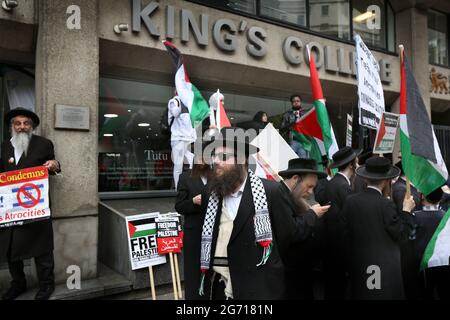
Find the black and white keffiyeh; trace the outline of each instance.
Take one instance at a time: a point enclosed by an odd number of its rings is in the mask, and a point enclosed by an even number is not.
[[[264,265],[267,261],[270,255],[272,247],[272,231],[270,218],[268,209],[266,193],[261,179],[249,170],[248,175],[250,179],[250,184],[253,198],[253,202],[255,209],[254,223],[255,241],[264,248],[262,259],[257,265],[258,266]],[[203,296],[203,285],[205,276],[210,267],[211,260],[212,240],[213,232],[220,201],[219,196],[214,192],[212,192],[208,202],[206,215],[204,221],[202,232],[200,264],[202,275],[199,294]]]

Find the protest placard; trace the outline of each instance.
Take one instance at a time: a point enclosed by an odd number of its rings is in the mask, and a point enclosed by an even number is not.
[[[373,154],[379,154],[392,153],[394,148],[395,141],[397,129],[399,121],[399,115],[394,113],[384,112],[378,129],[374,145]]]
[[[48,178],[48,169],[44,166],[39,166],[30,168],[0,173],[0,228],[22,225],[28,223],[50,218]]]
[[[360,36],[358,34],[354,37],[356,49],[356,61],[358,85],[358,90],[359,124],[372,129],[377,129],[381,120],[382,113],[384,112],[385,108],[383,89],[379,74],[379,66],[378,62],[371,52],[364,43]]]

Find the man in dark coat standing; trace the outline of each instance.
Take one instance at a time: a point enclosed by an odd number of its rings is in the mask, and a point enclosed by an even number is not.
[[[368,185],[365,191],[349,196],[346,201],[343,210],[343,215],[346,219],[347,224],[348,256],[352,299],[405,299],[402,278],[400,250],[400,242],[408,239],[414,233],[414,220],[411,212],[415,205],[412,196],[404,199],[403,206],[403,211],[399,214],[396,209],[395,204],[390,200],[383,197],[383,190],[389,187],[392,179],[400,174],[400,170],[391,164],[388,158],[381,157],[367,159],[365,165],[356,169],[356,174],[366,179]]]
[[[51,219],[46,219],[18,226],[0,228],[0,256],[7,259],[10,273],[12,278],[11,287],[1,297],[5,300],[13,300],[26,291],[26,280],[24,272],[23,259],[34,258],[39,282],[39,289],[34,299],[45,300],[49,298],[54,289],[53,229]],[[5,122],[11,126],[12,139],[3,142],[1,151],[0,172],[13,171],[38,166],[46,166],[50,173],[60,172],[60,165],[55,159],[53,143],[46,138],[33,134],[33,130],[39,125],[39,117],[32,111],[21,108],[16,108],[8,112],[5,117]]]
[[[175,207],[176,211],[184,216],[184,222],[183,227],[184,235],[183,239],[184,279],[184,287],[186,300],[195,300],[204,299],[204,297],[199,296],[198,291],[200,280],[200,253],[199,249],[201,241],[201,236],[203,220],[203,216],[201,212],[202,195],[206,190],[206,186],[211,173],[210,165],[205,162],[202,153],[207,144],[203,144],[198,153],[193,147],[190,152],[194,152],[194,162],[192,170],[188,170],[182,173],[178,183]]]
[[[409,241],[402,242],[400,246],[401,251],[402,271],[403,282],[405,290],[406,299],[411,300],[417,300],[420,294],[416,279],[417,271],[414,265],[414,244],[412,240],[407,240]],[[405,177],[401,161],[399,161],[394,165],[400,169],[401,173],[399,177],[392,187],[392,199],[396,205],[399,214],[402,210],[403,200],[406,193],[406,177]],[[415,204],[414,210],[419,210],[421,206],[421,194],[415,187],[411,185],[411,191]]]
[[[443,190],[439,188],[422,198],[422,210],[414,212],[416,224],[416,236],[414,241],[415,263],[415,269],[417,275],[426,249],[438,227],[446,213],[438,207],[443,195]],[[450,265],[427,268],[419,273],[418,280],[420,291],[420,299],[434,300],[436,291],[437,295],[440,300],[450,300]],[[445,260],[450,259],[450,254]]]
[[[324,194],[324,203],[328,203],[332,206],[324,219],[323,223],[324,231],[323,231],[325,287],[324,296],[326,300],[334,300],[345,299],[347,284],[345,263],[343,258],[345,253],[344,244],[344,237],[345,229],[344,220],[342,216],[342,210],[347,198],[352,192],[352,181],[357,165],[356,160],[358,153],[349,147],[344,147],[338,151],[332,156],[333,160],[331,168],[338,168],[338,173],[326,184]]]
[[[214,167],[213,174],[208,184],[211,191],[210,195],[202,198],[202,206],[205,217],[202,229],[201,254],[201,273],[200,294],[214,300],[231,299],[282,299],[286,297],[286,288],[285,267],[283,261],[290,244],[300,238],[303,231],[302,227],[297,227],[293,212],[283,200],[279,183],[259,178],[248,170],[248,156],[258,150],[248,143],[249,139],[243,129],[231,128],[223,128],[210,146],[213,153]]]
[[[317,169],[317,164],[315,160],[309,159],[296,158],[289,161],[287,169],[277,173],[285,179],[281,182],[282,196],[282,201],[288,204],[292,211],[296,213],[299,220],[299,224],[303,224],[303,231],[300,241],[290,246],[288,251],[287,256],[284,260],[286,266],[287,286],[287,299],[292,300],[314,300],[313,284],[313,260],[317,252],[318,242],[316,235],[317,220],[323,216],[328,210],[330,206],[322,206],[319,204],[309,206],[306,200],[310,198],[317,183],[319,178],[325,178],[327,175]]]

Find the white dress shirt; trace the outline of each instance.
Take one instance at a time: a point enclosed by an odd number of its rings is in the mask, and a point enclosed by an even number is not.
[[[349,179],[344,173],[340,172],[336,173],[339,174],[343,176],[347,181],[349,185],[350,187],[351,185],[351,183]]]
[[[383,195],[382,191],[378,188],[374,186],[367,186],[367,188],[369,188],[373,189],[377,191],[382,195]]]
[[[239,189],[239,190],[232,194],[223,198],[223,204],[227,209],[230,217],[233,221],[236,217],[242,197],[243,192],[246,184],[247,178],[246,176],[246,178]]]

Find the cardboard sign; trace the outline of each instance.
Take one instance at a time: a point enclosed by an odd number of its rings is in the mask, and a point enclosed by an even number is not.
[[[376,139],[375,140],[373,153],[380,154],[388,153],[392,153],[394,148],[395,141],[397,129],[399,121],[399,115],[391,113],[384,112],[381,120],[380,125],[377,131]]]
[[[48,176],[48,169],[44,166],[39,166],[30,168],[0,173],[0,228],[22,225],[28,223],[50,218]]]
[[[176,253],[182,252],[181,251],[179,236],[179,218],[169,215],[161,216],[156,220],[157,228],[157,238],[158,250],[159,254],[166,254],[171,252]]]
[[[130,259],[132,270],[134,270],[142,268],[166,263],[166,259],[165,256],[159,255],[156,237],[157,230],[156,227],[156,220],[159,215],[158,211],[153,213],[148,213],[131,216],[127,216],[126,219],[128,239]]]
[[[376,130],[380,123],[382,114],[385,109],[384,95],[379,73],[380,68],[377,60],[364,43],[360,36],[357,35],[354,37],[356,49],[356,64],[357,68],[358,90],[359,124],[361,125]]]

